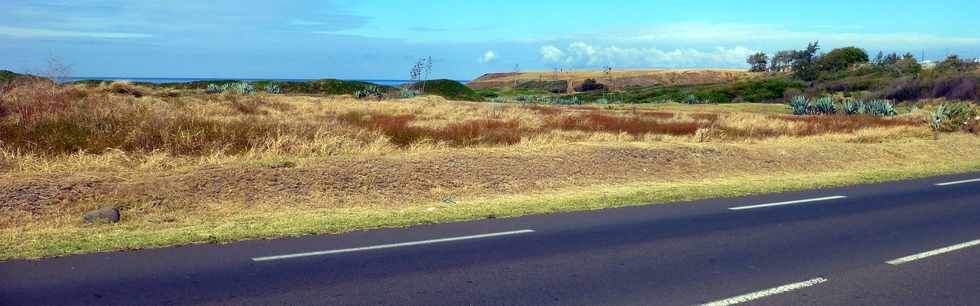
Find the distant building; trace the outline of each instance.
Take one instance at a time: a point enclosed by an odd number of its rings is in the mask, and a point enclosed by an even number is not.
[[[937,63],[935,61],[931,60],[925,60],[920,63],[923,68],[927,69],[931,69],[935,67],[936,67]]]

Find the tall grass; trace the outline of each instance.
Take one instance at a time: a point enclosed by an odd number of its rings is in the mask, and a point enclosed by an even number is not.
[[[420,144],[431,143],[454,147],[485,146],[509,146],[540,137],[562,141],[578,141],[592,134],[627,134],[637,141],[644,141],[646,135],[690,137],[705,129],[724,132],[713,139],[732,140],[751,138],[800,137],[837,133],[851,133],[865,128],[926,127],[924,122],[903,118],[893,119],[853,116],[801,117],[706,111],[690,112],[604,109],[592,106],[529,106],[442,102],[423,97],[397,102],[359,103],[348,98],[311,98],[268,95],[196,94],[176,97],[132,94],[149,91],[132,84],[117,84],[102,88],[59,86],[50,83],[34,82],[10,88],[0,96],[0,150],[47,156],[84,152],[97,154],[114,149],[136,153],[163,153],[176,156],[199,156],[269,152],[280,154],[334,154],[338,152],[357,153],[385,142],[393,149],[413,148]]]

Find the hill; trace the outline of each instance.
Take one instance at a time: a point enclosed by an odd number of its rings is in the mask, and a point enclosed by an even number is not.
[[[575,88],[581,86],[586,79],[593,79],[604,85],[616,89],[620,89],[630,86],[683,85],[715,84],[734,81],[740,79],[754,77],[758,74],[751,73],[745,70],[733,69],[646,69],[642,70],[625,70],[608,72],[602,71],[535,72],[507,73],[492,73],[486,74],[467,84],[470,88],[479,89],[493,88],[500,89],[511,89],[515,87],[528,89],[538,84],[549,87],[541,89],[551,91],[556,84],[564,84],[566,88],[565,93],[573,92]]]

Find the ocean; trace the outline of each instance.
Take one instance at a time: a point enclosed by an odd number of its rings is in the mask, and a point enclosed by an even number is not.
[[[316,79],[251,79],[229,78],[136,78],[114,77],[74,77],[69,79],[69,82],[88,80],[125,81],[152,83],[160,84],[165,83],[185,83],[197,81],[239,80],[249,81],[272,80],[282,82],[302,82]],[[413,83],[409,80],[348,80],[351,81],[361,81],[386,86],[397,86],[408,83]],[[465,84],[469,80],[456,80]]]

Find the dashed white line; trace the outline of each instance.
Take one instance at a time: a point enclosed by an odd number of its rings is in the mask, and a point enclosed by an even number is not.
[[[704,304],[701,306],[723,306],[734,305],[744,303],[778,294],[786,293],[792,291],[801,289],[827,282],[828,280],[824,278],[816,278],[807,281],[791,284],[756,292],[746,294],[722,300],[720,300]]]
[[[409,242],[389,244],[371,246],[354,248],[321,251],[279,255],[274,256],[258,257],[252,258],[253,261],[258,262],[291,259],[305,257],[318,256],[345,253],[402,247],[442,243],[467,240],[525,234],[536,232],[530,229],[521,230],[465,236]]]
[[[847,196],[831,196],[827,197],[790,201],[764,204],[747,206],[735,207],[729,208],[729,210],[746,210],[751,209],[771,207],[788,205],[792,205],[809,203],[842,199],[847,198]]]
[[[952,252],[980,245],[980,240],[975,240],[935,250],[921,253],[889,261],[886,263],[893,265],[900,265],[923,259],[930,257]]]
[[[939,183],[935,185],[937,186],[948,186],[964,184],[971,183],[975,183],[980,182],[980,178],[976,179],[973,179],[957,181],[943,183]]]

